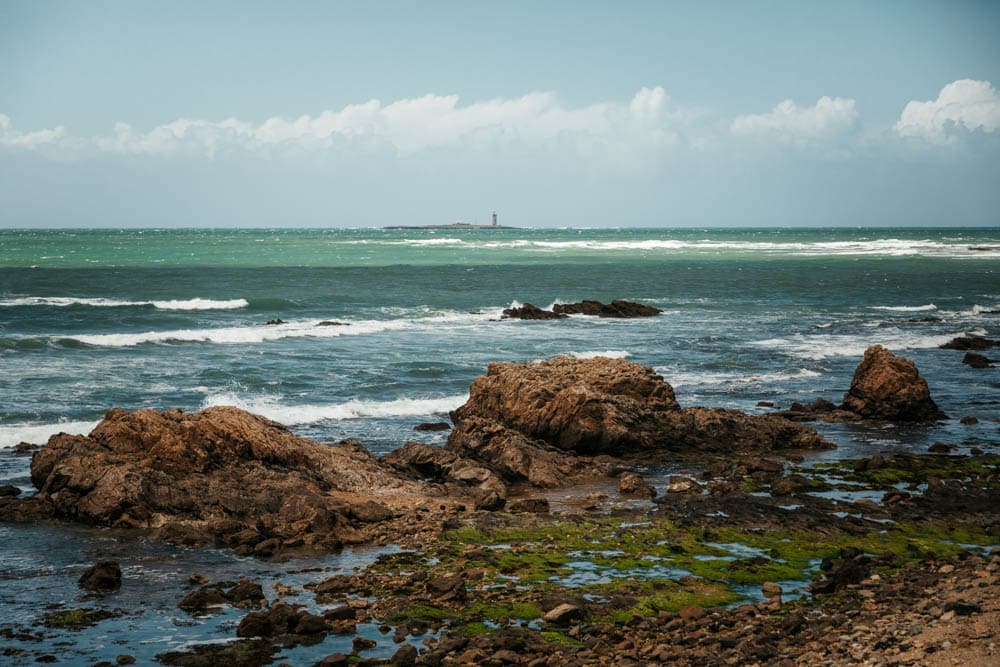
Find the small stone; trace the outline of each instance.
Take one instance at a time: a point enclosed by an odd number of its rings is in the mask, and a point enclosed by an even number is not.
[[[956,615],[954,611],[947,611],[939,617],[940,620],[945,622],[953,620]]]
[[[542,618],[545,622],[560,625],[564,625],[583,616],[583,610],[578,606],[567,603],[562,603],[544,614]]]
[[[955,569],[954,565],[949,564],[945,564],[939,568],[938,572],[942,574],[948,574],[953,573]]]
[[[704,609],[697,605],[691,605],[680,609],[679,614],[680,618],[684,620],[692,620],[700,618],[705,615]]]
[[[363,651],[368,650],[378,645],[376,641],[363,637],[355,637],[352,642],[353,653],[359,653]]]
[[[782,594],[782,590],[781,586],[773,582],[765,582],[762,586],[762,593],[764,597],[769,599],[776,598],[780,598]]]

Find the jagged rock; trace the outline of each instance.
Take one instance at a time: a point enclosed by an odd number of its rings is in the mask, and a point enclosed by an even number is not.
[[[692,479],[688,477],[678,476],[671,476],[666,487],[666,492],[673,494],[700,494],[702,491],[702,486]]]
[[[605,304],[598,301],[585,300],[577,303],[565,304],[555,304],[552,309],[555,314],[579,314],[610,318],[630,318],[654,316],[663,313],[660,309],[647,305],[621,300],[613,300],[610,304]]]
[[[56,435],[32,458],[31,478],[38,495],[2,508],[9,518],[24,519],[52,516],[105,526],[157,528],[157,537],[192,544],[214,541],[243,553],[266,557],[294,551],[327,551],[369,539],[369,527],[391,521],[397,534],[424,528],[412,520],[412,508],[437,492],[384,466],[362,446],[351,441],[329,446],[293,435],[281,425],[235,408],[218,407],[191,414],[176,410],[111,410],[89,436]]]
[[[264,324],[266,325],[270,325],[270,326],[287,324],[287,323],[279,318],[274,318],[276,319],[269,320]]]
[[[450,414],[456,425],[447,445],[450,449],[465,450],[469,443],[487,433],[509,440],[519,437],[537,446],[547,446],[579,454],[619,454],[648,450],[703,450],[716,451],[813,448],[832,446],[812,429],[776,416],[751,416],[732,410],[702,408],[680,409],[671,386],[650,368],[620,359],[601,358],[581,360],[558,356],[548,361],[521,363],[490,363],[487,374],[473,381],[468,402]],[[520,449],[525,443],[519,441],[514,449]]]
[[[542,309],[530,303],[526,303],[521,306],[505,309],[502,314],[504,319],[541,320],[565,319],[568,315],[555,313],[555,312]]]
[[[657,494],[655,488],[634,472],[625,472],[620,475],[618,483],[618,493],[624,496],[653,499]]]
[[[993,360],[983,355],[971,352],[967,352],[963,358],[962,363],[976,369],[989,368],[993,368]]]
[[[403,666],[413,665],[418,657],[418,651],[412,644],[404,643],[397,650],[390,659],[389,663],[392,665]]]
[[[21,491],[19,487],[11,485],[0,485],[0,497],[15,497],[20,495]]]
[[[855,371],[849,391],[845,395],[842,408],[865,418],[881,419],[903,422],[918,422],[933,421],[947,418],[931,398],[927,382],[921,377],[912,361],[899,357],[880,345],[873,345],[866,350],[864,358]]]
[[[100,561],[83,572],[78,581],[79,587],[91,593],[106,594],[111,593],[121,589],[122,575],[119,564],[114,561]]]
[[[961,336],[955,338],[951,341],[940,346],[943,349],[950,349],[968,351],[968,350],[981,351],[1000,346],[1000,341],[978,336]]]

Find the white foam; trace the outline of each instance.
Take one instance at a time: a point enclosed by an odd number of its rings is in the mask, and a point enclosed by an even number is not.
[[[862,356],[869,346],[879,344],[891,350],[936,348],[950,341],[957,336],[970,335],[986,335],[984,330],[937,335],[922,335],[898,329],[889,329],[860,336],[852,335],[806,335],[800,334],[788,337],[754,341],[750,344],[762,347],[775,348],[790,356],[805,359],[816,360],[841,356]]]
[[[658,367],[654,369],[659,373],[674,387],[732,385],[737,385],[741,386],[754,385],[777,384],[788,380],[821,376],[819,372],[808,369],[795,369],[784,372],[757,374],[746,374],[719,372],[679,372],[666,368]]]
[[[583,352],[572,351],[566,352],[561,354],[578,359],[590,359],[599,358],[624,359],[630,356],[630,352],[623,350],[606,350],[604,351],[581,351]]]
[[[343,420],[367,418],[410,417],[447,413],[465,403],[468,398],[467,394],[430,398],[405,398],[387,401],[366,401],[356,400],[324,405],[289,405],[281,403],[279,398],[268,396],[244,397],[231,393],[222,393],[206,397],[202,407],[226,405],[237,407],[289,426],[309,424],[327,420]]]
[[[0,426],[0,448],[7,448],[12,447],[22,442],[26,442],[34,444],[44,444],[51,436],[59,433],[86,434],[93,430],[99,422],[95,421],[74,421],[45,424],[17,424]]]
[[[913,306],[872,306],[873,309],[878,310],[900,312],[916,312],[937,310],[937,306],[934,304],[925,304],[927,305]]]
[[[0,306],[12,307],[19,306],[45,306],[64,307],[74,305],[84,305],[94,307],[130,307],[151,305],[158,309],[171,310],[224,310],[246,308],[249,304],[246,299],[212,300],[214,299],[195,298],[184,300],[149,300],[143,301],[100,298],[66,297],[21,297],[0,300]]]
[[[174,343],[255,344],[295,337],[330,338],[371,334],[389,331],[422,327],[439,329],[441,325],[454,325],[478,323],[489,319],[490,313],[474,314],[455,314],[409,319],[343,321],[347,326],[317,326],[321,320],[293,321],[278,325],[252,325],[233,327],[152,331],[136,333],[88,334],[61,337],[92,345],[106,347],[126,347],[149,343],[169,344]]]

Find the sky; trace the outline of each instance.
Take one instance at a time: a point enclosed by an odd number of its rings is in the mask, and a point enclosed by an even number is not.
[[[420,2],[100,2],[0,0],[0,227],[346,227],[486,221],[495,209],[502,223],[520,226],[1000,226],[1000,3],[991,1],[695,2]]]

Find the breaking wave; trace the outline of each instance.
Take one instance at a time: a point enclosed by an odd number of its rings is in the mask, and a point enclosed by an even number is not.
[[[341,403],[321,405],[289,405],[281,403],[279,398],[270,396],[244,397],[231,393],[221,393],[206,397],[202,407],[223,406],[234,406],[262,416],[288,426],[309,424],[329,420],[344,420],[368,418],[411,417],[448,413],[463,404],[468,398],[467,394],[430,398],[404,398],[387,401],[371,401],[353,400]]]
[[[12,447],[22,442],[27,442],[33,444],[44,444],[51,436],[59,433],[80,434],[88,434],[99,422],[97,421],[72,421],[46,424],[17,424],[0,426],[0,448],[7,448]]]
[[[67,297],[21,297],[0,300],[0,306],[8,307],[29,306],[40,306],[63,307],[77,305],[95,307],[126,307],[149,306],[164,310],[225,310],[245,308],[250,305],[246,299],[238,299],[218,300],[199,298],[183,300],[148,300],[144,301],[101,298]]]
[[[938,347],[958,336],[967,335],[985,335],[987,331],[980,329],[969,332],[957,332],[948,334],[924,335],[895,329],[864,335],[811,335],[799,334],[789,337],[752,341],[752,345],[767,348],[772,348],[792,357],[814,360],[843,356],[862,356],[867,348],[875,343],[895,351],[906,349],[925,349]]]

